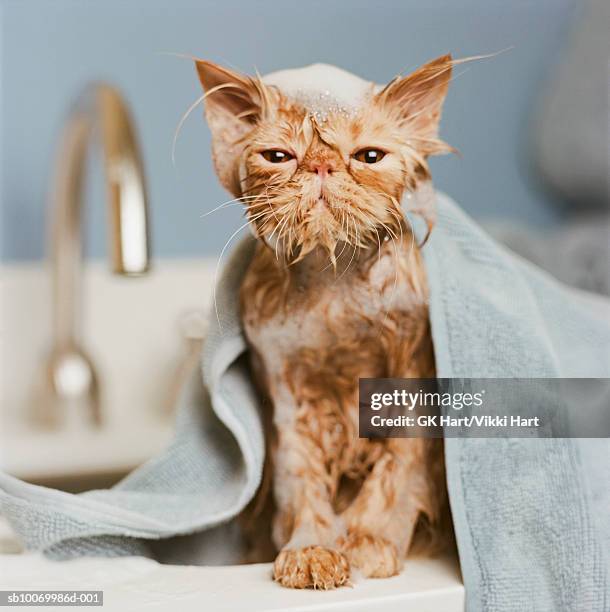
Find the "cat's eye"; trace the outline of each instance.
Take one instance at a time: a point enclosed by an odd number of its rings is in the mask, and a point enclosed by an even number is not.
[[[295,157],[287,152],[282,150],[276,149],[271,149],[260,152],[264,159],[272,163],[281,163],[286,162],[291,160]]]
[[[379,162],[386,154],[385,152],[379,149],[371,148],[366,148],[358,151],[352,156],[358,161],[369,164],[373,164]]]

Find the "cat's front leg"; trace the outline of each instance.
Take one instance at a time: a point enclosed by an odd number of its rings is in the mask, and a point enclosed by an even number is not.
[[[424,454],[424,441],[420,439],[389,439],[385,454],[378,460],[355,499],[343,514],[348,531],[340,546],[351,564],[368,577],[387,577],[400,573],[420,512],[425,511],[429,503],[429,489],[425,477]]]
[[[273,571],[274,579],[282,585],[293,588],[309,588],[330,589],[347,583],[349,579],[349,565],[343,553],[338,550],[336,542],[343,533],[341,520],[335,515],[331,502],[332,489],[334,485],[326,467],[323,450],[303,431],[299,431],[298,426],[284,423],[277,429],[278,441],[274,454],[274,490],[277,508],[273,526],[273,537],[276,545],[280,551],[275,561]]]

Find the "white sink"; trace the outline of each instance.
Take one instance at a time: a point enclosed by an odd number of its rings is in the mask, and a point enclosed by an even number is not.
[[[128,471],[157,453],[170,440],[172,421],[170,405],[175,394],[176,371],[183,359],[186,348],[178,321],[185,312],[207,310],[211,302],[215,260],[165,260],[156,262],[150,275],[135,279],[113,276],[102,262],[88,263],[85,270],[85,348],[94,360],[100,378],[103,426],[97,429],[87,425],[85,415],[75,415],[56,430],[38,430],[32,426],[30,418],[44,357],[50,346],[51,329],[50,304],[50,275],[42,264],[5,264],[1,266],[0,371],[0,469],[22,478],[35,480]]]

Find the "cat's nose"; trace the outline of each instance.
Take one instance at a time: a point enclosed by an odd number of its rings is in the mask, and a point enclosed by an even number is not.
[[[320,179],[324,179],[331,175],[334,169],[331,163],[327,161],[322,161],[318,162],[311,162],[311,171],[316,173],[320,178]]]

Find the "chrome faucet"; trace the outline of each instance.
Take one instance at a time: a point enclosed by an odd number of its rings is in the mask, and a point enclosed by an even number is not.
[[[113,272],[128,276],[140,276],[149,270],[149,247],[148,210],[143,169],[132,120],[125,103],[115,88],[105,84],[93,84],[86,87],[76,100],[67,120],[59,146],[55,179],[51,194],[51,224],[50,257],[52,265],[53,303],[53,344],[46,363],[42,393],[35,403],[35,417],[38,424],[55,425],[69,413],[78,413],[78,418],[97,424],[101,424],[100,393],[98,379],[93,363],[81,346],[82,297],[81,292],[82,262],[82,219],[84,178],[88,146],[93,139],[100,141],[104,160],[108,210],[110,259]]]

